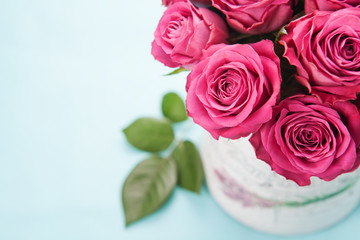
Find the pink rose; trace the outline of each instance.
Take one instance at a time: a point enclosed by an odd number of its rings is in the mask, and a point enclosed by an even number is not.
[[[268,40],[264,40],[253,44],[242,44],[229,45],[221,44],[210,47],[206,52],[203,59],[197,64],[188,76],[187,81],[187,96],[186,103],[188,114],[194,121],[205,129],[217,140],[219,136],[234,139],[246,136],[255,131],[265,122],[272,118],[272,107],[276,104],[279,94],[281,81],[279,61],[273,50],[273,42]]]
[[[282,35],[280,42],[285,47],[285,51],[284,55],[292,65],[296,66],[297,72],[296,79],[303,85],[308,88],[309,92],[318,96],[324,101],[333,102],[337,100],[356,99],[356,93],[360,91],[360,9],[356,8],[348,8],[333,12],[321,11],[316,11],[290,23],[286,28],[287,34]]]
[[[338,10],[344,8],[355,7],[359,7],[360,5],[360,1],[358,0],[305,0],[305,13],[307,14],[317,10],[333,11]]]
[[[360,161],[360,156],[356,154],[360,141],[360,117],[359,113],[354,105],[347,101],[338,101],[332,106],[327,103],[321,103],[319,99],[314,96],[309,96],[299,95],[282,100],[279,105],[274,108],[273,116],[271,120],[264,124],[257,132],[252,135],[250,141],[254,148],[258,158],[269,164],[274,171],[288,179],[295,181],[298,185],[302,186],[309,185],[311,176],[315,176],[327,181],[332,180],[342,173],[350,172],[358,168]]]
[[[178,67],[191,68],[191,66],[201,58],[203,50],[214,44],[226,42],[229,35],[226,25],[222,19],[215,13],[205,8],[197,8],[187,1],[188,2],[178,2],[169,6],[164,13],[154,33],[155,39],[152,44],[152,50],[151,52],[155,59],[170,67]]]
[[[217,8],[225,14],[228,23],[232,28],[241,33],[250,34],[260,34],[272,32],[279,29],[289,21],[292,16],[293,12],[292,8],[293,2],[292,0],[263,0],[259,1],[249,0],[212,0],[213,6]]]
[[[204,7],[211,6],[211,0],[191,0],[192,3],[199,7]],[[164,6],[168,6],[176,2],[185,2],[189,0],[162,0],[162,3]]]

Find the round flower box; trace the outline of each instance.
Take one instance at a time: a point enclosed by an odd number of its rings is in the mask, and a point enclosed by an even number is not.
[[[221,138],[217,141],[209,136],[205,138],[202,148],[202,156],[208,187],[212,195],[222,208],[237,220],[248,226],[258,230],[274,234],[289,235],[310,233],[327,227],[337,222],[346,216],[358,205],[360,198],[360,170],[344,174],[329,182],[313,177],[310,185],[302,187],[271,170],[270,166],[264,162],[256,158],[254,150],[247,138],[232,140]]]

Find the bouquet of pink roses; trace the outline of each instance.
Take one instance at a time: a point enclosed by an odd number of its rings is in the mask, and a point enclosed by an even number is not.
[[[186,88],[187,92],[186,105],[187,113],[194,121],[205,129],[216,139],[220,137],[235,139],[251,135],[250,141],[258,158],[269,164],[274,171],[301,186],[309,185],[312,175],[329,182],[341,174],[353,171],[360,166],[360,16],[360,1],[338,0],[305,0],[305,2],[289,0],[264,0],[260,1],[246,0],[163,0],[163,4],[167,7],[155,32],[155,39],[152,44],[152,54],[156,59],[168,67],[191,70],[187,78]]]

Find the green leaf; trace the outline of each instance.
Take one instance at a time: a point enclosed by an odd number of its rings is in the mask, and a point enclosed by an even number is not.
[[[275,37],[274,43],[278,43],[278,42],[283,34],[287,35],[287,33],[286,29],[287,25],[284,25],[276,34],[276,39]]]
[[[163,97],[162,104],[162,111],[163,115],[169,119],[174,122],[179,122],[183,121],[187,119],[187,115],[185,105],[181,98],[175,93],[171,92],[172,93],[168,93]]]
[[[163,159],[158,156],[153,156],[139,163],[128,176],[123,186],[122,193],[122,200],[126,221],[126,226],[150,214],[162,206],[171,194],[176,184],[177,175],[176,164],[173,159]]]
[[[175,159],[177,165],[178,173],[178,185],[188,190],[198,193],[200,193],[200,190],[203,183],[204,177],[203,169],[200,155],[194,144],[189,141],[184,141],[179,144],[172,153],[171,157]]]
[[[165,75],[167,76],[174,75],[184,71],[190,71],[184,68],[178,68],[168,74]]]
[[[151,152],[156,152],[164,150],[169,147],[174,139],[174,133],[171,124],[168,120],[164,119],[146,118],[141,118],[133,122],[130,126],[123,130],[127,138],[128,142],[138,149]]]

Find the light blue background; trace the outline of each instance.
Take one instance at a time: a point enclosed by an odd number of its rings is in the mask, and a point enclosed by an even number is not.
[[[162,94],[174,90],[184,97],[185,73],[169,77],[165,77],[171,70],[156,62],[150,54],[150,46],[157,23],[165,8],[161,6],[161,0],[138,0],[134,1],[116,0],[60,0],[56,1],[44,0],[0,0],[0,210],[0,240],[66,240],[119,239],[123,240],[204,239],[279,239],[277,237],[256,232],[235,221],[220,209],[204,188],[200,196],[177,188],[167,204],[158,212],[125,229],[120,200],[120,189],[128,173],[146,154],[136,151],[127,144],[121,130],[138,117],[145,116],[161,116],[159,108]],[[291,239],[360,239],[360,208],[335,227],[318,233]],[[202,133],[199,128],[193,127],[191,139],[198,141]]]

